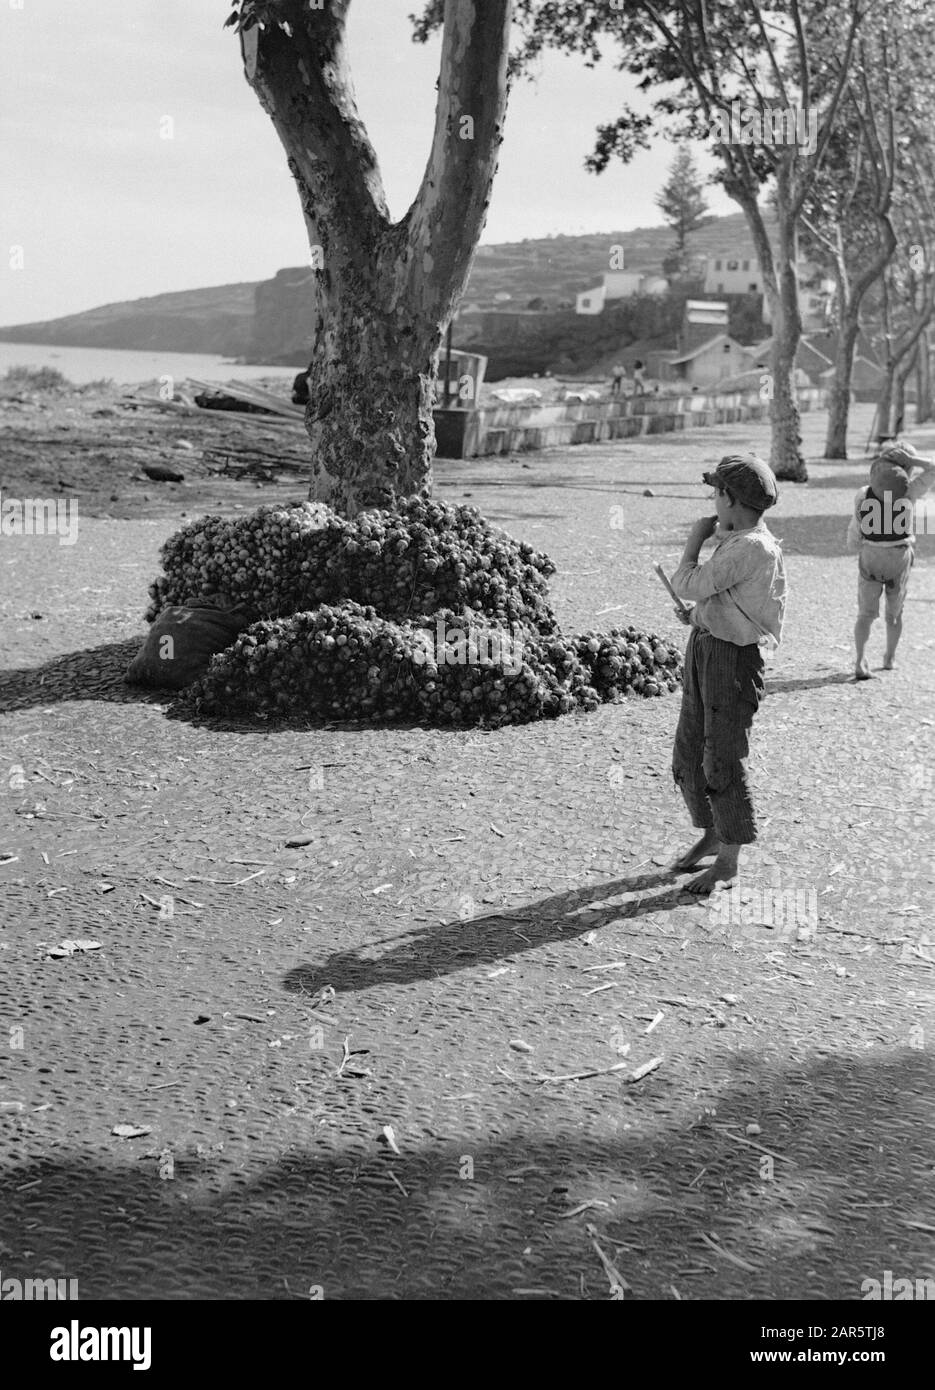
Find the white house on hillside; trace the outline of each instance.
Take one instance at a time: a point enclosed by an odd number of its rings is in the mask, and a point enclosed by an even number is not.
[[[615,270],[604,273],[601,285],[576,294],[576,314],[600,314],[608,301],[630,298],[640,295],[664,295],[668,289],[668,281],[665,277],[637,271]]]
[[[762,275],[757,258],[731,253],[706,257],[704,293],[722,294],[763,293],[763,322],[770,325],[769,305],[765,295]],[[833,280],[821,279],[815,288],[801,288],[809,281],[816,280],[818,272],[812,264],[801,257],[797,266],[800,285],[800,311],[806,331],[816,331],[825,326],[829,317],[834,288]]]
[[[706,257],[704,288],[706,294],[729,294],[760,293],[763,289],[762,278],[757,258],[749,255],[739,256],[732,253]]]

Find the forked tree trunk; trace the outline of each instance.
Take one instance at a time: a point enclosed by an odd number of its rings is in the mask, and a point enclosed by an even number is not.
[[[350,0],[329,0],[319,9],[298,0],[280,0],[277,23],[240,32],[245,73],[284,145],[303,209],[316,277],[316,308],[306,424],[313,450],[310,496],[348,515],[430,490],[435,445],[433,403],[438,351],[445,327],[465,287],[488,207],[506,108],[508,46],[512,0],[446,0],[435,131],[426,171],[417,198],[400,223],[391,223],[374,151],[358,115],[345,52],[345,23]]]

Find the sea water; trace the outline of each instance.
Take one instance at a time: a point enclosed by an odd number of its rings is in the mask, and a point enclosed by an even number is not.
[[[12,366],[47,367],[58,369],[72,384],[81,385],[104,378],[112,380],[119,385],[150,381],[165,375],[179,382],[190,376],[210,381],[247,380],[276,377],[292,380],[298,369],[294,367],[251,365],[239,365],[233,359],[201,354],[89,348],[50,344],[34,344],[0,341],[0,377]]]

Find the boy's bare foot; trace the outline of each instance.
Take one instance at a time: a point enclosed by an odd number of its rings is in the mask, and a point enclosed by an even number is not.
[[[720,843],[714,829],[706,829],[701,838],[672,864],[671,868],[673,872],[686,872],[697,867],[702,859],[719,851]]]
[[[896,665],[894,656],[886,655],[884,658],[882,669],[889,671],[894,670]]]
[[[686,886],[687,891],[696,895],[710,894],[719,882],[727,887],[735,882],[738,870],[739,845],[727,845],[721,844],[714,864],[691,880]]]
[[[866,658],[862,658],[856,665],[855,670],[855,681],[871,679],[872,675]]]

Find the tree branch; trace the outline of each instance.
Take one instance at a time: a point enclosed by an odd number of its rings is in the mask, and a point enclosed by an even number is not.
[[[777,86],[777,90],[783,102],[786,106],[790,105],[781,71],[778,64],[773,47],[769,39],[764,22],[762,13],[758,0],[750,0],[751,5],[769,60]]]
[[[465,283],[484,224],[502,136],[507,98],[507,68],[512,0],[485,0],[482,6],[472,0],[446,0],[434,140],[418,195],[400,225],[407,261],[398,290],[414,294],[421,309],[442,319],[447,318]]]
[[[390,220],[376,155],[358,112],[346,56],[345,31],[349,0],[333,0],[322,10],[307,9],[302,0],[282,0],[280,14],[289,31],[277,24],[255,25],[239,33],[245,76],[271,120],[289,158],[290,169],[298,184],[310,240],[322,245],[327,267],[330,247],[342,244],[348,249],[368,244],[359,234],[363,224],[375,231]]]

